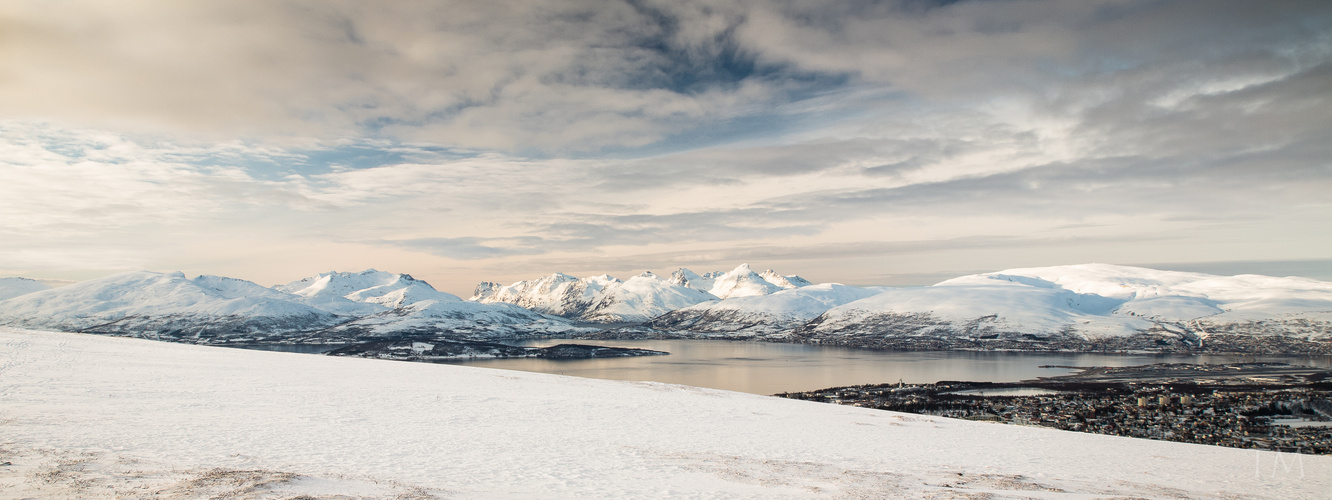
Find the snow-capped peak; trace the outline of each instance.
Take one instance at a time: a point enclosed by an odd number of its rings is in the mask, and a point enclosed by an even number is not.
[[[797,275],[788,275],[784,276],[777,273],[773,269],[768,269],[758,275],[763,279],[782,288],[787,289],[802,287],[811,285],[812,283]]]
[[[784,288],[771,283],[758,274],[752,271],[748,264],[741,264],[731,271],[722,275],[716,279],[710,293],[718,298],[725,299],[731,297],[762,295],[771,294]]]
[[[680,285],[673,280],[668,281],[651,272],[644,272],[626,281],[607,275],[593,276],[581,279],[558,273],[533,280],[517,282],[503,287],[487,282],[480,284],[471,300],[484,303],[509,303],[548,314],[587,321],[606,322],[633,322],[646,320],[674,309],[717,299],[706,292]]]
[[[707,276],[701,276],[686,268],[681,267],[672,273],[669,282],[677,285],[686,287],[701,291],[709,291],[713,287],[715,276],[711,276],[712,272]]]
[[[266,288],[248,281],[207,275],[189,279],[181,272],[164,273],[136,271],[90,280],[55,289],[23,295],[0,303],[0,324],[31,326],[78,331],[139,334],[167,331],[177,335],[204,336],[231,336],[257,332],[274,333],[324,327],[339,321],[335,314],[307,305],[301,297]]]
[[[369,269],[358,273],[338,272],[323,273],[274,287],[276,290],[304,297],[325,308],[331,307],[338,312],[352,312],[361,313],[378,311],[364,311],[356,307],[338,307],[339,298],[356,303],[373,304],[392,309],[424,300],[431,300],[447,302],[462,300],[456,296],[435,290],[430,284],[407,275]]]

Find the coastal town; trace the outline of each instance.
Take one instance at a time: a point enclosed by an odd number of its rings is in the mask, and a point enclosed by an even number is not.
[[[1227,333],[1213,333],[1203,336],[1164,330],[1158,330],[1130,336],[1087,339],[1072,335],[1037,336],[1028,334],[1015,336],[929,335],[896,335],[879,332],[850,333],[837,338],[807,338],[799,330],[780,340],[786,341],[856,348],[903,351],[976,351],[1055,352],[1197,354],[1308,355],[1332,355],[1332,342],[1308,339],[1293,335],[1258,335]]]
[[[965,382],[941,382],[929,384],[883,384],[832,388],[806,392],[777,394],[782,397],[1007,424],[1039,426],[1074,431],[1252,449],[1311,454],[1332,454],[1332,383],[1327,382],[1327,372],[1275,364],[1248,364],[1222,365],[1151,365],[1139,367],[1085,369],[1081,374],[1013,384]]]

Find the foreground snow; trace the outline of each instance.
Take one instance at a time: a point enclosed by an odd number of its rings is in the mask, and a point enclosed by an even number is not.
[[[1310,498],[1332,491],[1332,457],[1298,456],[950,420],[654,383],[618,382],[465,367],[237,350],[75,334],[0,328],[0,463],[0,497],[195,497],[288,498],[298,496],[512,498],[741,497],[764,498],[937,496],[946,498],[990,494],[1002,497],[1079,498],[1112,496]]]

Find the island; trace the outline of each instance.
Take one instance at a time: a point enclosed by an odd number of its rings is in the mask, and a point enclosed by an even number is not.
[[[643,349],[565,343],[546,347],[527,347],[489,342],[435,337],[400,337],[389,339],[380,339],[354,343],[326,352],[331,356],[348,356],[420,362],[446,362],[482,358],[541,358],[563,360],[668,355],[668,352]]]

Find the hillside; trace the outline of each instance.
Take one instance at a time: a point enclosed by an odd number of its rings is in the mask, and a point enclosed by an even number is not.
[[[407,275],[371,270],[355,273],[325,273],[270,288],[240,279],[206,275],[190,278],[179,272],[165,273],[142,271],[123,273],[54,289],[39,291],[0,301],[0,325],[131,336],[196,343],[299,342],[345,341],[350,337],[419,334],[465,338],[509,338],[548,335],[566,335],[582,331],[565,320],[544,315],[508,304],[484,304],[465,302],[451,294],[436,291],[431,285]]]
[[[662,498],[885,498],[889,497],[1086,498],[1315,498],[1332,489],[1332,457],[1287,455],[937,418],[647,382],[620,382],[466,367],[226,349],[84,335],[0,328],[4,443],[0,453],[0,498],[109,498],[120,496],[171,498],[346,498]]]
[[[1332,283],[1303,278],[1248,275],[1222,276],[1100,264],[1010,270],[958,277],[927,287],[881,288],[842,288],[842,294],[808,286],[757,297],[733,298],[677,310],[655,319],[648,326],[657,330],[687,336],[715,338],[752,338],[757,335],[770,340],[912,350],[990,349],[1098,351],[1153,350],[1179,352],[1332,353]]]

